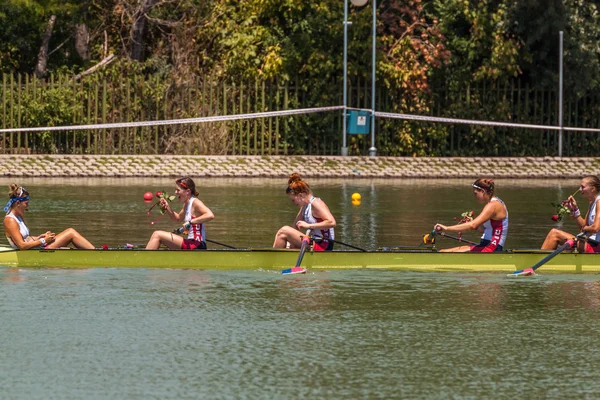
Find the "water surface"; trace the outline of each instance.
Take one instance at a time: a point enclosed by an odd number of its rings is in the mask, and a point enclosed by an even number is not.
[[[597,398],[600,394],[598,332],[600,328],[600,286],[595,275],[555,275],[526,279],[509,279],[497,274],[420,273],[376,271],[350,271],[320,272],[283,279],[278,273],[257,271],[241,272],[124,269],[42,270],[0,269],[0,310],[2,329],[0,384],[3,398],[282,398]]]
[[[533,278],[508,279],[502,274],[422,273],[398,271],[350,271],[312,272],[304,276],[283,276],[275,271],[211,271],[123,269],[21,269],[0,267],[0,361],[0,398],[46,399],[51,398],[151,399],[240,398],[288,399],[293,398],[597,398],[600,394],[600,352],[596,345],[600,328],[600,286],[597,275],[539,275]],[[338,221],[337,238],[364,248],[417,244],[435,222],[450,223],[462,212],[476,208],[468,181],[321,180],[309,182],[317,195],[325,199]],[[173,190],[173,180],[135,179],[82,179],[52,180],[30,179],[17,182],[26,186],[32,196],[27,221],[33,233],[75,227],[97,245],[121,246],[125,243],[145,243],[155,227],[170,230],[176,226],[163,218],[154,226],[149,223],[160,214],[145,215],[149,205],[141,201],[144,191]],[[270,246],[276,229],[293,221],[297,211],[284,194],[285,180],[222,179],[198,181],[200,196],[217,216],[207,227],[209,238],[239,246]],[[553,223],[551,203],[567,197],[579,182],[498,182],[498,193],[508,204],[511,224],[508,247],[538,247]],[[350,198],[355,191],[362,194],[361,206],[352,206]],[[456,243],[440,241],[440,245],[451,246]]]

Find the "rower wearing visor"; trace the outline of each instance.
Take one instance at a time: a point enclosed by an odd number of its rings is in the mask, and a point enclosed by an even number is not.
[[[4,209],[6,213],[4,220],[4,228],[5,234],[9,243],[12,248],[23,250],[38,248],[53,249],[67,246],[73,244],[74,247],[82,249],[94,249],[93,245],[73,228],[69,228],[57,234],[50,231],[37,236],[32,236],[24,220],[24,214],[28,207],[30,199],[28,191],[24,188],[12,183],[9,187],[9,200]]]
[[[471,246],[462,246],[439,250],[443,252],[489,252],[502,251],[506,241],[508,229],[508,212],[506,206],[502,200],[494,195],[495,191],[495,185],[492,179],[479,178],[472,185],[473,193],[477,201],[485,205],[483,209],[479,215],[471,221],[451,226],[447,226],[440,224],[435,225],[434,230],[445,232],[462,232],[470,230],[476,230],[483,233],[479,244]]]

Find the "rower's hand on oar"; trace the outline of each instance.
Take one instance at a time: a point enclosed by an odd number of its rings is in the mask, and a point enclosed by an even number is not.
[[[310,229],[310,225],[306,222],[301,220],[296,223],[296,227],[300,230],[305,230]]]
[[[55,241],[55,234],[52,232],[49,231],[45,233],[41,235],[40,234],[40,238],[44,238],[44,239],[47,245]]]
[[[433,229],[434,231],[443,232],[447,230],[447,226],[440,224],[436,224]]]

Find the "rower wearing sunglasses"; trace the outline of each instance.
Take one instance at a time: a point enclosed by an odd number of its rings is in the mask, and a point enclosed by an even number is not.
[[[146,250],[154,250],[159,248],[161,244],[166,246],[172,250],[195,250],[206,249],[206,244],[205,223],[215,218],[214,214],[201,200],[196,197],[199,194],[196,189],[194,181],[190,177],[186,177],[176,180],[175,196],[183,203],[183,207],[180,212],[175,212],[170,206],[166,199],[162,198],[160,201],[160,205],[168,216],[174,221],[182,223],[182,233],[187,233],[186,237],[181,237],[175,233],[158,230],[154,232],[146,246]]]
[[[69,228],[57,234],[50,231],[44,233],[37,236],[32,236],[24,220],[24,212],[28,209],[30,197],[28,191],[24,188],[13,183],[9,187],[9,200],[4,209],[6,213],[4,220],[4,228],[5,234],[11,247],[22,250],[37,248],[54,249],[67,246],[73,244],[74,247],[82,249],[94,249],[94,246],[84,237],[73,228]]]

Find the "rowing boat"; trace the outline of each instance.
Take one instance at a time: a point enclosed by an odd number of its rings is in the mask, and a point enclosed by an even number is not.
[[[88,250],[68,249],[46,250],[16,250],[9,247],[0,246],[0,266],[29,268],[44,267],[78,268],[118,267],[203,269],[210,270],[280,270],[294,266],[298,255],[298,250],[261,248],[253,249],[211,249],[203,251],[182,251],[126,249]],[[518,250],[496,253],[440,253],[432,249],[393,249],[364,252],[356,251],[306,252],[301,265],[311,270],[360,269],[364,268],[427,271],[443,271],[510,272],[531,267],[551,252],[540,250]],[[594,254],[562,253],[543,266],[543,272],[575,273],[588,272],[600,272],[600,256]]]

